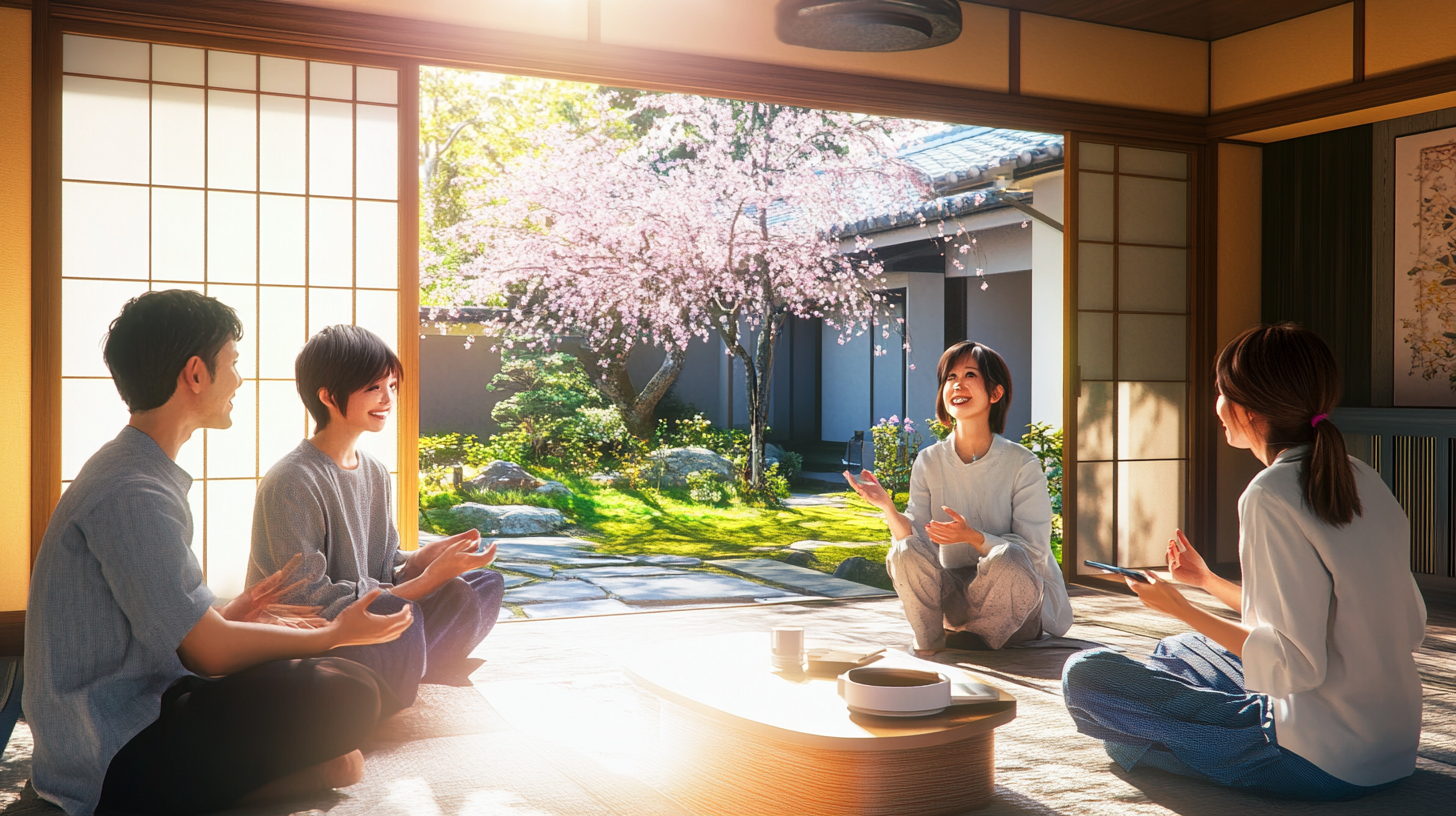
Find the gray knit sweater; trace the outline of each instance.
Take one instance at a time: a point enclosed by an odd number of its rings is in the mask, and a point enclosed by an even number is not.
[[[323,616],[331,620],[351,602],[380,584],[393,585],[395,568],[402,560],[394,517],[390,477],[384,465],[363,451],[358,451],[359,465],[353,470],[345,470],[306,439],[274,465],[260,482],[255,505],[251,551],[246,581],[249,586],[279,570],[300,551],[310,563],[296,573],[312,577],[305,587],[281,600],[285,602],[323,606]]]

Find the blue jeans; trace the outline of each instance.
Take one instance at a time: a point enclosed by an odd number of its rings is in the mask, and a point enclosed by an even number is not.
[[[1278,746],[1268,697],[1246,690],[1241,659],[1198,634],[1182,634],[1161,640],[1146,664],[1104,648],[1074,654],[1063,670],[1063,689],[1067,706],[1079,732],[1104,741],[1107,754],[1125,770],[1144,765],[1226,786],[1249,789],[1286,798],[1317,801],[1341,801],[1359,798],[1387,786],[1356,786],[1332,776],[1296,754]]]
[[[391,594],[383,594],[369,606],[374,614],[393,614],[408,605],[413,606],[413,620],[410,627],[394,641],[363,646],[348,646],[332,650],[326,655],[346,658],[364,665],[378,673],[404,707],[413,705],[420,682],[467,686],[470,666],[466,661],[472,650],[486,637],[496,624],[503,597],[504,579],[500,573],[488,569],[471,571],[449,581],[438,590],[417,602],[407,601]]]

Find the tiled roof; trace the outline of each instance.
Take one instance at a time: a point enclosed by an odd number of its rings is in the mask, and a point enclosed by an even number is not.
[[[991,171],[1006,167],[1023,167],[1042,161],[1059,159],[1062,155],[1063,137],[1059,135],[971,126],[953,126],[904,147],[899,155],[927,174],[932,183],[932,189],[938,192],[994,180]],[[908,191],[904,200],[872,202],[866,209],[875,214],[846,225],[836,225],[834,232],[842,237],[896,228],[965,214],[979,209],[1005,206],[983,192],[971,191],[924,200]]]

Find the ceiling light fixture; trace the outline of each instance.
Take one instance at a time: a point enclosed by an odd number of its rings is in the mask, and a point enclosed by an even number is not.
[[[777,33],[780,40],[788,44],[827,50],[870,52],[888,52],[930,48],[953,42],[960,34],[963,26],[959,0],[781,0],[777,9]]]

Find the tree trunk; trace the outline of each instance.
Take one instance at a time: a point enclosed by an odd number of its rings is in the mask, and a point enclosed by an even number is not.
[[[668,349],[657,371],[639,393],[631,381],[625,357],[613,357],[603,363],[599,356],[579,344],[561,343],[562,350],[577,356],[593,384],[602,395],[618,409],[629,432],[642,441],[650,440],[655,428],[654,414],[656,406],[666,394],[684,367],[686,349]]]
[[[750,443],[749,482],[752,487],[760,489],[766,486],[766,435],[768,431],[768,412],[776,343],[784,318],[783,314],[773,314],[766,317],[760,328],[752,361],[744,353],[747,397],[750,418],[749,439]]]

